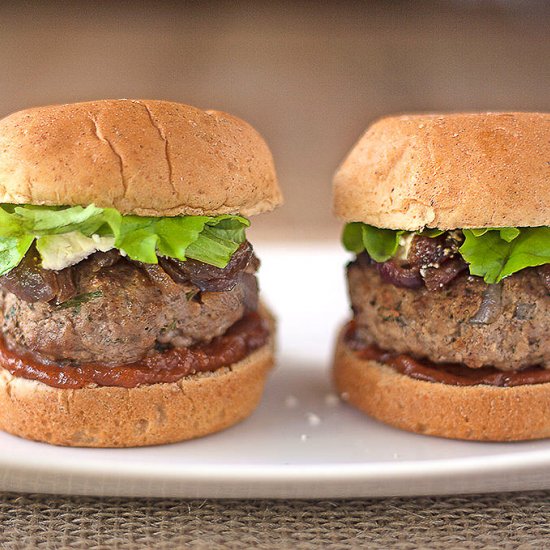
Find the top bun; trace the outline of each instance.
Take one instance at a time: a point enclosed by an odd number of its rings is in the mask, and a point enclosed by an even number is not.
[[[550,225],[550,113],[467,113],[461,114],[400,116],[382,119],[369,128],[352,150],[334,177],[334,206],[336,215],[346,221],[360,221],[382,228],[418,230],[424,227],[447,230],[456,228],[541,226]]]
[[[264,140],[251,126],[236,117],[217,111],[205,111],[186,105],[163,101],[105,100],[99,101],[34,108],[18,112],[0,120],[0,203],[45,205],[87,205],[92,203],[101,207],[114,207],[123,213],[151,216],[241,214],[248,216],[271,210],[282,202],[271,154]]]

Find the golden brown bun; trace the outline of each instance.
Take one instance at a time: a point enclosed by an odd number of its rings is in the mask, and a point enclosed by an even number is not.
[[[352,150],[334,177],[334,207],[336,215],[345,221],[359,221],[383,228],[417,230],[428,226],[442,229],[513,226],[542,226],[550,224],[550,167],[550,113],[471,113],[461,114],[402,116],[382,119],[369,128]]]
[[[88,447],[130,447],[163,444],[195,438],[225,429],[249,416],[259,403],[267,374],[273,365],[273,331],[270,341],[238,363],[211,372],[192,375],[173,383],[146,385],[129,389],[118,387],[101,387],[77,389],[58,389],[40,382],[12,376],[9,371],[0,367],[0,429],[21,437],[58,445]]]
[[[0,203],[50,205],[87,205],[93,203],[101,207],[115,207],[123,213],[154,216],[240,214],[248,216],[271,210],[282,202],[271,154],[264,140],[251,126],[236,117],[217,111],[205,111],[186,105],[163,101],[119,100],[104,100],[91,102],[33,108],[15,113],[0,121]]]
[[[340,335],[336,351],[333,374],[338,392],[350,403],[378,420],[399,428],[418,433],[456,439],[488,441],[513,441],[537,439],[550,437],[550,383],[505,388],[481,385],[462,387],[416,380],[376,361],[360,359],[345,343]]]

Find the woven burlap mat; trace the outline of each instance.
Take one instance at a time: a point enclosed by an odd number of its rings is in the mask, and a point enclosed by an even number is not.
[[[336,501],[204,500],[172,500],[105,498],[0,494],[0,548],[12,550],[27,548],[83,549],[188,548],[250,548],[261,549],[284,548],[328,548],[341,549],[353,547],[412,549],[417,548],[528,548],[541,549],[550,547],[550,492],[484,495],[477,496],[370,499]]]

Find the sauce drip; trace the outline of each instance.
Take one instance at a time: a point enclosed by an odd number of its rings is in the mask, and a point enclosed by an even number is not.
[[[375,345],[367,345],[359,341],[355,336],[353,320],[346,329],[345,338],[350,348],[354,350],[361,359],[368,360],[373,360],[391,367],[403,374],[418,380],[461,386],[489,385],[500,387],[509,387],[533,384],[550,383],[550,370],[537,366],[529,367],[519,371],[501,371],[493,367],[470,368],[462,364],[437,364],[425,359],[419,360],[405,354],[397,354],[382,350]]]
[[[201,372],[210,372],[240,361],[253,351],[261,347],[267,342],[269,335],[269,323],[256,312],[246,315],[231,327],[225,334],[214,339],[208,343],[195,345],[189,348],[174,348],[147,356],[138,362],[114,367],[94,364],[66,365],[42,362],[30,352],[19,353],[8,349],[0,337],[0,365],[15,376],[42,382],[50,386],[67,389],[76,389],[91,386],[113,386],[129,388],[150,384],[175,382],[183,377]]]

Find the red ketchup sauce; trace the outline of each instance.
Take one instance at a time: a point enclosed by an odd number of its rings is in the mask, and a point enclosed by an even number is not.
[[[240,361],[253,351],[263,346],[269,338],[270,330],[268,322],[255,312],[248,314],[232,326],[224,335],[217,337],[208,343],[195,345],[189,348],[174,348],[161,352],[155,352],[138,362],[117,366],[110,366],[95,364],[65,365],[43,362],[30,351],[21,353],[7,349],[4,341],[0,337],[0,365],[15,376],[39,381],[53,387],[76,389],[91,386],[112,386],[132,388],[142,385],[174,382],[186,376],[202,372],[210,372]]]
[[[519,371],[501,371],[493,367],[470,368],[462,364],[437,364],[425,359],[419,360],[405,354],[398,354],[385,351],[374,345],[367,345],[359,341],[355,335],[355,326],[352,320],[346,329],[345,338],[348,345],[362,360],[373,360],[391,367],[401,373],[417,380],[460,386],[488,385],[502,387],[510,387],[522,385],[550,383],[550,370],[537,366],[528,367]]]

